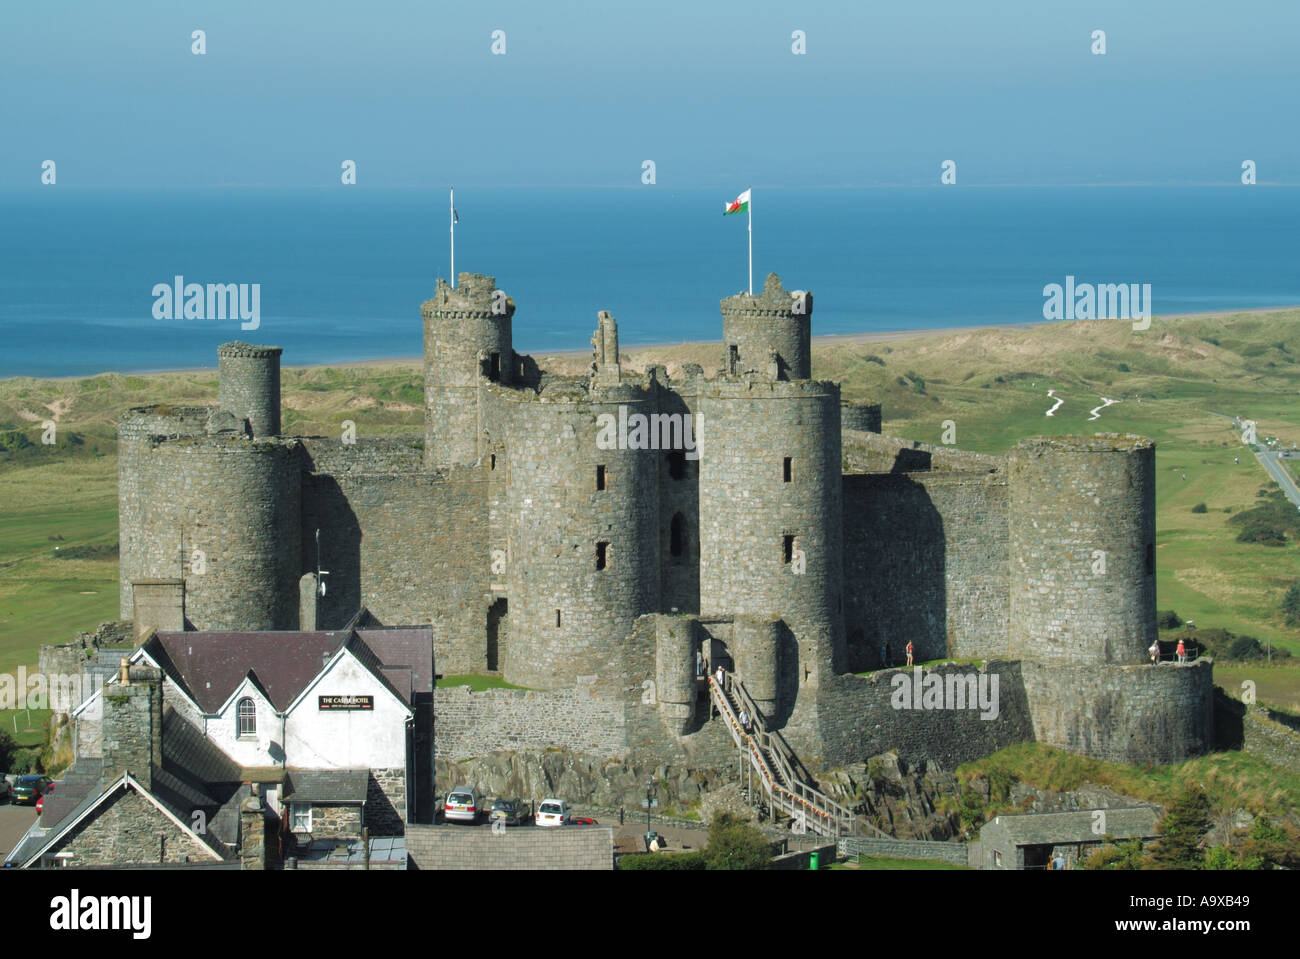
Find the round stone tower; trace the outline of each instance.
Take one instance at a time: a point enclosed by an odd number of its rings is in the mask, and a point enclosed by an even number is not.
[[[839,665],[843,656],[842,579],[842,512],[840,390],[836,383],[806,380],[791,382],[745,380],[716,382],[699,395],[702,442],[699,488],[700,591],[701,615],[779,616],[791,628],[798,643],[798,662],[783,661],[782,670],[800,672],[801,683]]]
[[[221,345],[218,349],[219,365],[219,406],[239,419],[248,421],[252,437],[258,438],[279,436],[281,427],[280,373],[281,347],[262,346],[236,341]]]
[[[1155,513],[1154,446],[1150,440],[1133,435],[1101,434],[1090,437],[1040,437],[1021,441],[1009,459],[1010,657],[1064,664],[1141,663],[1156,634],[1154,542]]]
[[[496,287],[495,277],[460,272],[456,288],[439,278],[434,296],[423,303],[425,398],[425,465],[429,469],[476,462],[479,456],[479,378],[509,384],[515,379],[511,332],[515,303]]]
[[[725,355],[723,369],[726,374],[735,376],[751,370],[766,378],[785,380],[808,379],[811,375],[810,321],[812,310],[812,294],[807,291],[783,291],[778,274],[769,273],[762,294],[741,293],[721,301]]]
[[[579,677],[597,675],[607,683],[629,678],[624,644],[638,616],[658,611],[661,583],[658,485],[659,451],[640,447],[631,437],[637,418],[654,412],[654,393],[630,384],[598,388],[580,382],[551,384],[542,394],[493,388],[513,405],[506,451],[508,489],[505,513],[508,546],[507,575],[511,648],[499,650],[500,667],[508,682],[540,689],[575,686]],[[620,431],[629,442],[619,443]]]
[[[170,440],[156,444],[143,454],[132,494],[138,499],[133,511],[139,532],[131,559],[132,578],[184,577],[186,616],[201,630],[288,630],[298,627],[298,581],[301,570],[301,464],[296,442],[254,441],[230,436]],[[123,565],[123,581],[127,581],[127,565]]]

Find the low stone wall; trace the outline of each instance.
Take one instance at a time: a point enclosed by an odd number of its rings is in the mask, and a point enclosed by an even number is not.
[[[832,842],[809,849],[804,849],[791,852],[775,857],[770,865],[773,870],[782,871],[809,870],[811,866],[811,858],[814,852],[818,854],[819,860],[819,868],[825,868],[835,861],[837,857],[837,844]]]
[[[1247,705],[1216,687],[1214,692],[1215,748],[1222,749],[1242,750],[1271,764],[1295,771],[1300,771],[1300,719],[1255,704]]]
[[[861,856],[914,860],[938,861],[959,865],[967,865],[969,858],[969,844],[920,840],[904,840],[858,837],[843,837],[838,842],[838,854],[844,858]]]
[[[438,760],[458,760],[482,756],[495,751],[541,751],[561,745],[590,756],[620,757],[626,750],[624,706],[621,702],[592,698],[583,691],[488,690],[473,693],[468,687],[437,688],[434,693],[435,755]]]
[[[455,825],[410,825],[405,836],[410,870],[613,870],[613,828],[602,826],[540,828],[516,827],[497,832],[489,828]]]
[[[1018,662],[991,661],[981,670],[972,665],[948,664],[921,670],[923,693],[927,677],[934,676],[942,680],[946,703],[949,677],[957,678],[974,674],[978,683],[991,695],[997,677],[996,717],[982,720],[979,708],[927,708],[895,708],[896,693],[904,676],[909,692],[918,675],[914,669],[883,670],[865,677],[841,676],[820,690],[817,705],[817,726],[826,752],[820,757],[800,755],[805,764],[827,768],[865,762],[869,756],[895,749],[902,760],[913,766],[920,762],[937,763],[946,771],[1015,743],[1033,740],[1034,734]],[[907,705],[915,707],[915,700],[909,695]]]

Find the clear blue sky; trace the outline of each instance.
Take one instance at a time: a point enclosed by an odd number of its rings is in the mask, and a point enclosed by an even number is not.
[[[911,0],[895,3],[713,2],[587,3],[564,0],[464,4],[413,0],[221,0],[215,3],[148,0],[15,3],[0,6],[0,189],[38,186],[42,160],[56,160],[59,185],[70,187],[330,186],[338,183],[341,160],[356,160],[360,186],[639,186],[642,160],[654,160],[659,187],[827,186],[932,185],[944,159],[958,162],[958,184],[1237,183],[1242,159],[1255,160],[1260,182],[1300,184],[1300,2],[1180,0]],[[193,29],[206,30],[207,55],[190,53]],[[1107,55],[1092,56],[1090,33],[1106,31]],[[807,55],[790,53],[794,29],[806,30]],[[491,32],[506,31],[506,55],[491,55]]]

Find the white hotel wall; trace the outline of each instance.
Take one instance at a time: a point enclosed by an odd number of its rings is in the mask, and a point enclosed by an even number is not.
[[[280,766],[285,759],[281,741],[281,721],[272,705],[250,680],[245,679],[234,697],[230,699],[223,713],[205,718],[203,727],[206,737],[238,764],[249,767]],[[236,719],[239,700],[251,697],[256,707],[256,736],[247,738],[238,738]]]
[[[349,653],[345,652],[312,687],[288,716],[286,726],[286,749],[289,766],[316,768],[352,768],[393,769],[406,767],[406,724],[411,711]],[[373,697],[374,710],[320,711],[318,696],[352,696],[368,695]]]

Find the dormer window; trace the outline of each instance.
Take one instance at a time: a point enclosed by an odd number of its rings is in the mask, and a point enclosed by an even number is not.
[[[256,708],[252,698],[242,698],[237,705],[237,734],[239,738],[256,738]]]

